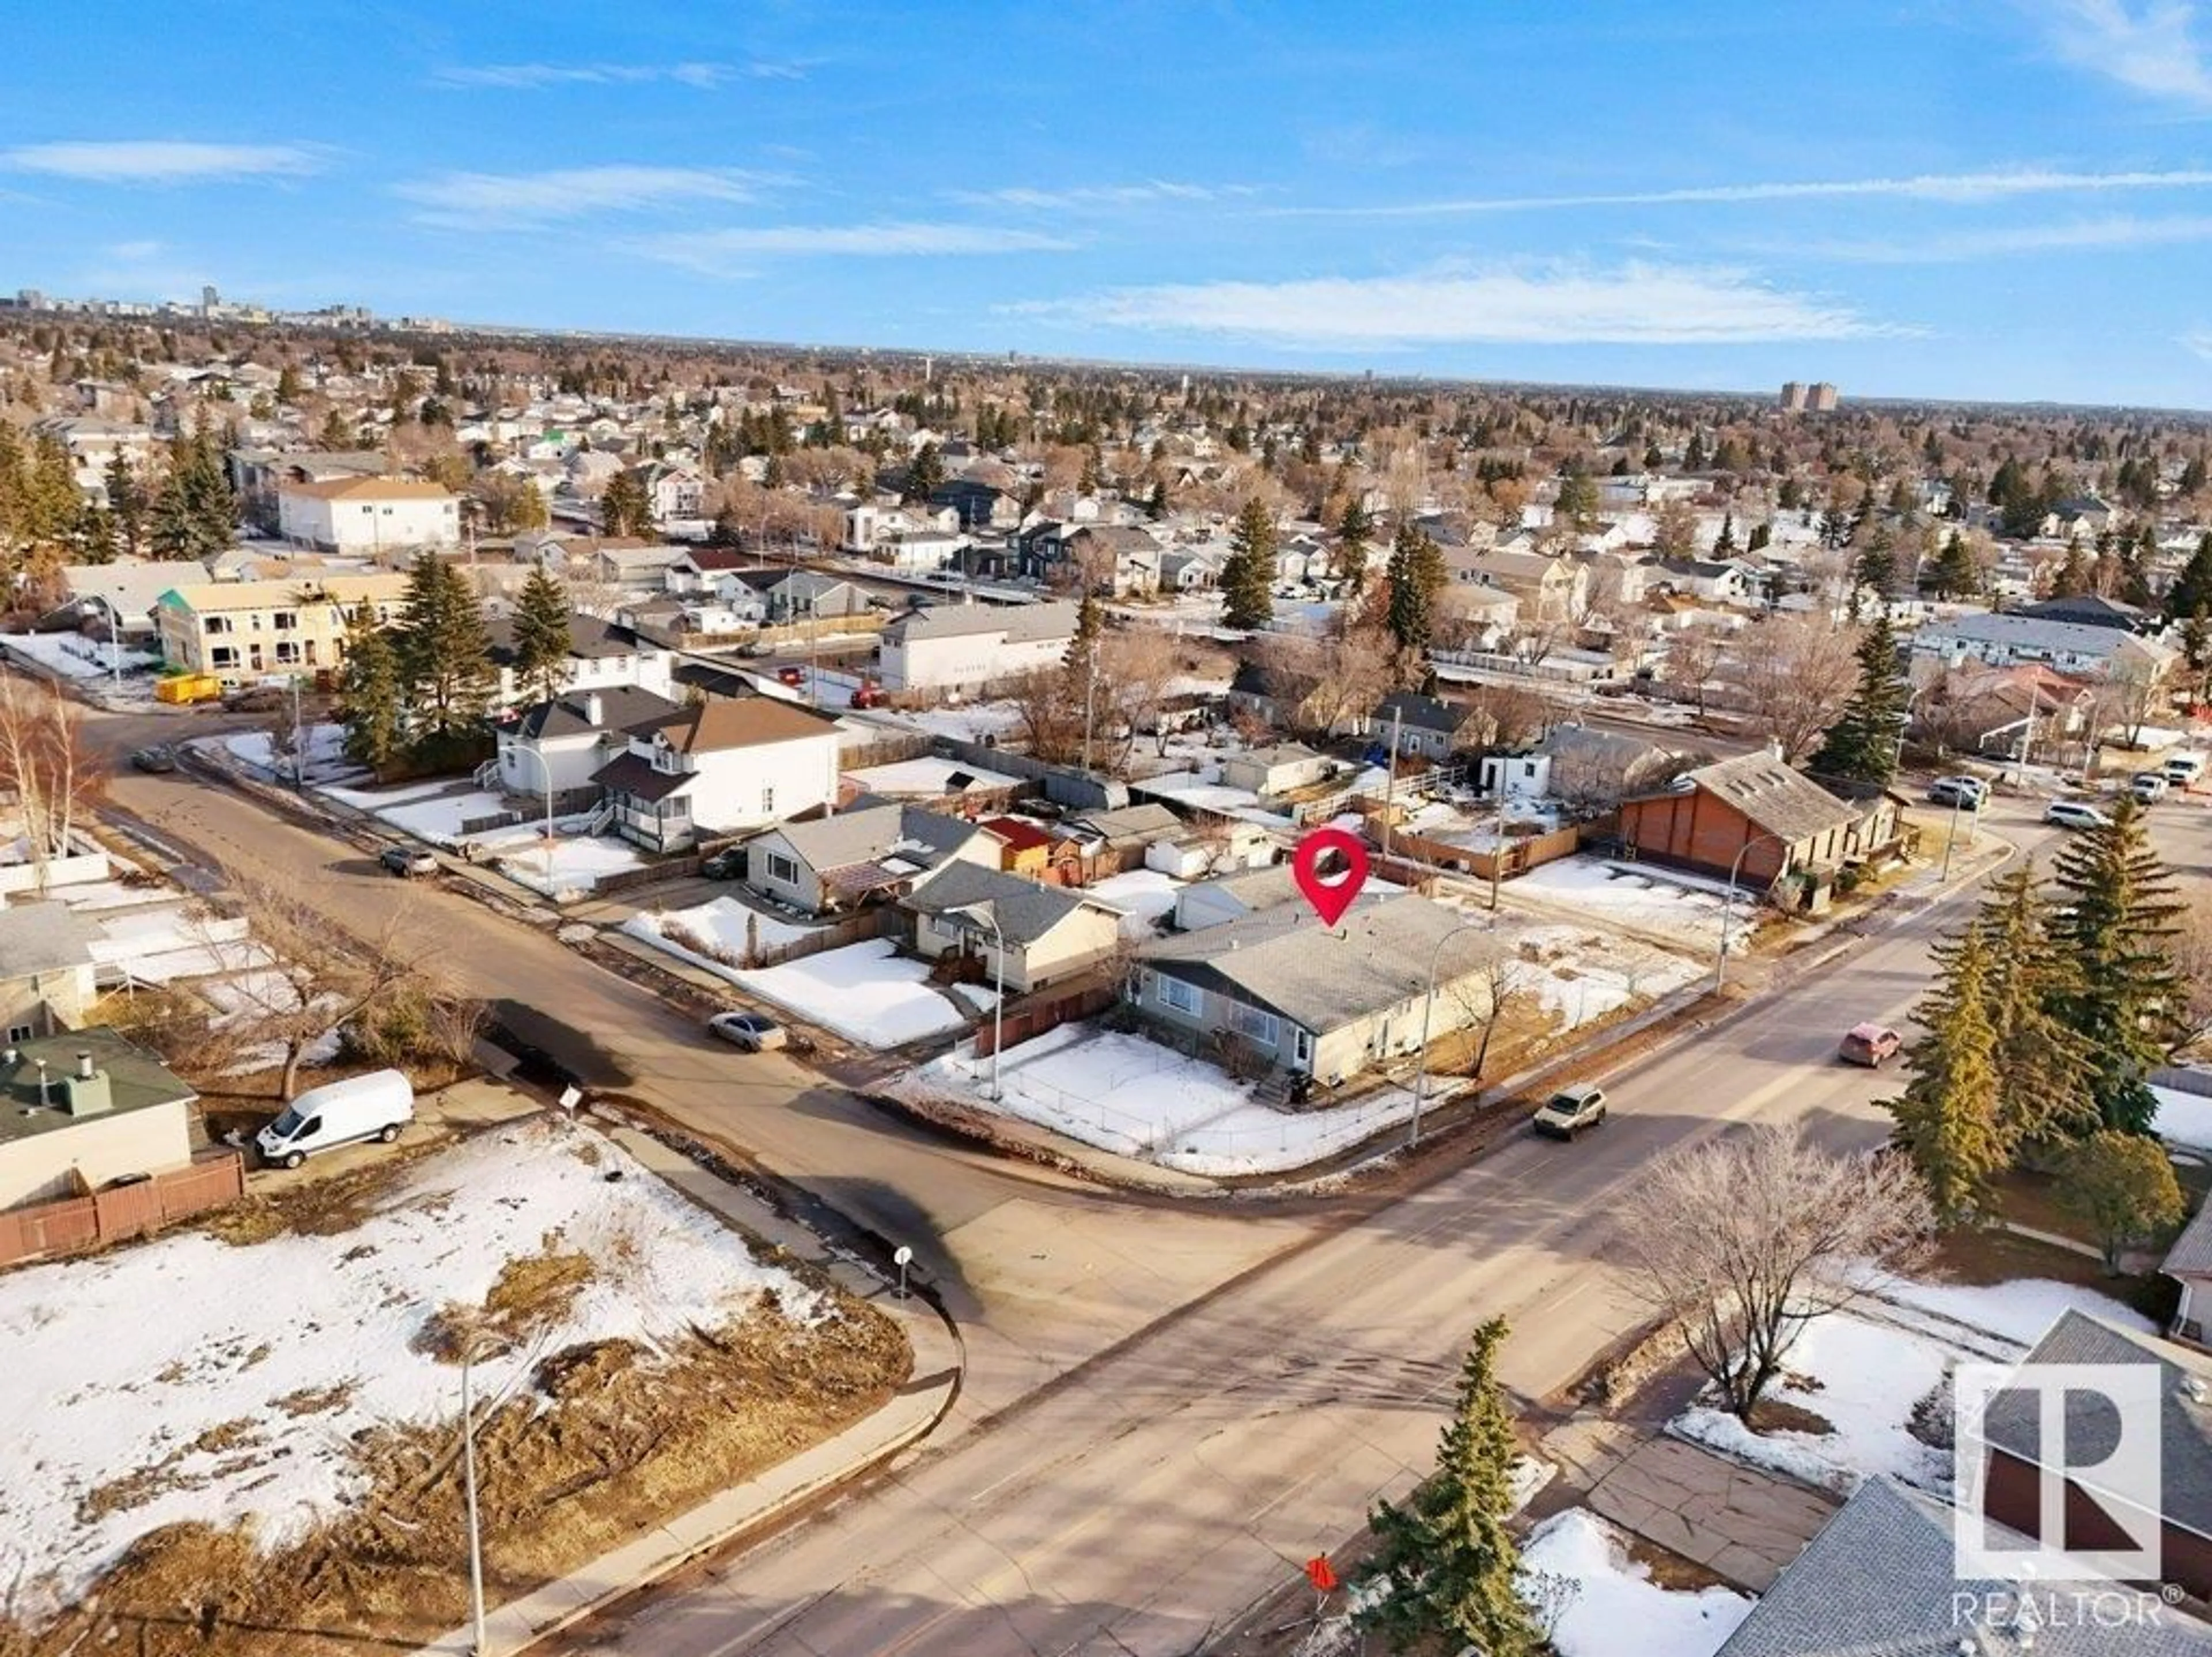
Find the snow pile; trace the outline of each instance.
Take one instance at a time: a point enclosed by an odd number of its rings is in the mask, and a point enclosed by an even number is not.
[[[896,715],[899,722],[936,735],[942,735],[959,740],[979,741],[988,736],[1003,737],[1022,723],[1018,705],[1011,702],[996,702],[964,707],[948,706],[911,714]]]
[[[751,908],[732,898],[720,897],[686,909],[641,912],[629,917],[619,928],[625,935],[726,978],[734,971],[729,965],[699,953],[668,936],[672,928],[694,938],[708,941],[733,961],[742,961],[748,948],[750,932],[763,952],[811,937],[821,929],[795,923]]]
[[[850,1040],[874,1048],[888,1048],[962,1029],[967,1022],[957,1007],[927,984],[927,963],[896,958],[890,940],[871,940],[769,968],[727,974],[738,985]]]
[[[611,1143],[572,1124],[538,1120],[483,1136],[428,1163],[356,1228],[332,1235],[287,1234],[241,1248],[194,1234],[0,1276],[0,1349],[8,1351],[13,1410],[0,1441],[0,1579],[23,1583],[33,1615],[80,1599],[135,1538],[169,1523],[248,1524],[264,1550],[291,1542],[368,1494],[353,1442],[384,1423],[443,1424],[458,1412],[458,1370],[414,1348],[429,1317],[447,1301],[481,1304],[507,1264],[556,1250],[590,1257],[592,1276],[557,1322],[521,1349],[477,1365],[479,1398],[523,1386],[539,1357],[580,1343],[613,1338],[655,1350],[731,1319],[766,1291],[795,1319],[817,1321],[828,1309],[799,1280],[752,1258],[741,1238],[669,1190]],[[119,1482],[137,1476],[147,1487],[122,1502]],[[96,1517],[80,1505],[103,1489],[111,1493]]]
[[[1707,966],[1630,938],[1595,936],[1577,928],[1547,925],[1515,932],[1516,943],[1537,949],[1541,959],[1519,963],[1511,983],[1515,991],[1534,996],[1570,1031],[1628,1007],[1646,1002],[1692,981],[1708,970]]]
[[[1694,1593],[1666,1590],[1652,1581],[1649,1569],[1632,1561],[1620,1535],[1601,1520],[1580,1508],[1563,1512],[1537,1527],[1522,1550],[1523,1596],[1540,1612],[1550,1609],[1531,1577],[1560,1578],[1573,1587],[1550,1632],[1559,1657],[1619,1657],[1632,1647],[1637,1657],[1712,1657],[1752,1611],[1751,1599],[1718,1586]]]
[[[1115,874],[1084,889],[1084,893],[1123,912],[1122,936],[1141,939],[1149,938],[1158,932],[1175,906],[1176,895],[1185,883],[1158,871],[1140,868]]]
[[[894,1081],[890,1092],[908,1098],[945,1097],[1034,1123],[1097,1148],[1196,1174],[1219,1178],[1303,1167],[1407,1119],[1413,1106],[1411,1093],[1395,1087],[1339,1107],[1284,1112],[1252,1101],[1252,1085],[1236,1081],[1219,1068],[1131,1034],[1103,1032],[1089,1024],[1068,1024],[1008,1050],[998,1067],[1001,1099],[988,1098],[993,1064],[967,1044]],[[1447,1096],[1455,1083],[1431,1087],[1431,1104]]]
[[[94,913],[100,935],[87,946],[96,967],[109,969],[129,982],[161,983],[222,972],[234,972],[267,966],[273,959],[264,947],[249,940],[246,920],[187,911],[180,907],[143,907]]]
[[[963,763],[930,757],[921,757],[847,771],[845,777],[867,793],[887,798],[915,798],[940,799],[954,793],[950,782],[956,775],[969,777],[968,787],[986,791],[1017,789],[1022,779]]]
[[[2130,1307],[2082,1285],[2043,1279],[2021,1279],[1989,1286],[1935,1283],[1881,1275],[1874,1280],[1875,1289],[1883,1301],[1899,1303],[1984,1332],[2025,1352],[2034,1344],[2064,1311],[2076,1310],[2120,1327],[2154,1332],[2154,1324]]]
[[[238,762],[267,777],[289,782],[294,775],[294,758],[289,754],[277,755],[273,734],[264,731],[248,731],[232,734],[221,739],[226,751]],[[340,773],[358,774],[360,770],[343,755],[344,727],[322,722],[309,727],[305,762],[306,774],[309,780]]]
[[[2212,1153],[2212,1095],[2200,1094],[2168,1087],[2152,1087],[2158,1102],[2154,1130],[2170,1144]]]
[[[393,826],[437,845],[453,846],[463,838],[463,823],[497,816],[511,808],[498,792],[475,790],[397,804],[368,807],[380,819]]]
[[[550,873],[542,836],[536,844],[503,852],[501,858],[501,871],[518,883],[550,896],[592,890],[601,877],[642,867],[644,860],[639,850],[629,843],[610,836],[556,840]]]
[[[1659,935],[1668,941],[1709,951],[1718,945],[1727,883],[1705,881],[1670,871],[1662,875],[1578,856],[1545,864],[1514,880],[1508,889],[1513,895],[1563,907],[1580,909],[1610,923]],[[1731,948],[1744,947],[1759,912],[1755,892],[1748,884],[1738,887],[1733,908]]]
[[[0,635],[0,643],[9,652],[38,665],[57,677],[83,680],[113,675],[117,647],[106,642],[70,633]],[[120,651],[122,670],[127,673],[155,666],[158,657],[125,646]]]

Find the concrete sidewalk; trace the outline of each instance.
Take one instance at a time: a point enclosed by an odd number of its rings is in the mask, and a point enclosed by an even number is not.
[[[928,1434],[947,1412],[959,1387],[963,1360],[958,1337],[948,1321],[920,1297],[899,1299],[893,1287],[830,1249],[820,1239],[647,1135],[628,1127],[609,1126],[610,1136],[659,1178],[745,1230],[811,1264],[901,1324],[915,1355],[911,1377],[886,1404],[862,1422],[517,1600],[487,1611],[487,1650],[505,1654],[521,1649],[734,1537],[773,1520],[815,1496],[890,1459]],[[473,1648],[472,1630],[464,1626],[422,1650],[444,1657],[463,1657]]]

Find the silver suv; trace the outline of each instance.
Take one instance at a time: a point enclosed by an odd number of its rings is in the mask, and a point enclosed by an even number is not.
[[[1607,1117],[1607,1100],[1603,1089],[1594,1084],[1581,1083],[1568,1086],[1557,1092],[1534,1114],[1532,1125],[1536,1132],[1571,1141],[1584,1130],[1601,1125]]]

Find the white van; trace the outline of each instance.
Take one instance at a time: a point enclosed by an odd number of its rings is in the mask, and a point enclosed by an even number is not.
[[[311,1088],[292,1101],[279,1117],[258,1134],[255,1145],[265,1164],[298,1168],[308,1154],[373,1137],[391,1143],[415,1114],[412,1086],[402,1071],[385,1069]]]
[[[2168,756],[2163,764],[2163,771],[2169,783],[2175,787],[2185,789],[2195,784],[2201,777],[2206,765],[2206,757],[2202,752],[2190,751]]]

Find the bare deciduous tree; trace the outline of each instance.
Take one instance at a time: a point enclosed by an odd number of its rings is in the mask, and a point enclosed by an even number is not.
[[[1750,715],[1759,732],[1779,743],[1784,758],[1794,762],[1810,752],[1841,714],[1859,679],[1856,634],[1812,617],[1773,617],[1744,630],[1737,640],[1736,669]]]
[[[1799,1132],[1759,1127],[1670,1155],[1650,1169],[1625,1208],[1618,1236],[1632,1292],[1675,1332],[1730,1411],[1746,1421],[1781,1369],[1792,1343],[1808,1323],[1853,1305],[1871,1287],[1875,1269],[1910,1264],[1932,1232],[1935,1217],[1923,1185],[1902,1157],[1838,1155],[1823,1150]]]
[[[1663,675],[1668,685],[1692,699],[1701,717],[1706,711],[1709,692],[1728,647],[1728,636],[1717,627],[1707,623],[1698,623],[1676,633],[1667,646]]]
[[[0,678],[0,795],[11,796],[21,824],[38,892],[48,889],[52,860],[68,854],[76,824],[89,816],[105,786],[105,773],[83,741],[82,710],[44,685],[10,675]]]
[[[2212,1038],[2212,893],[2198,892],[2175,919],[2176,933],[2166,941],[2166,951],[2181,982],[2180,1006],[2173,1009],[2176,1033],[2172,1050],[2179,1055]]]

